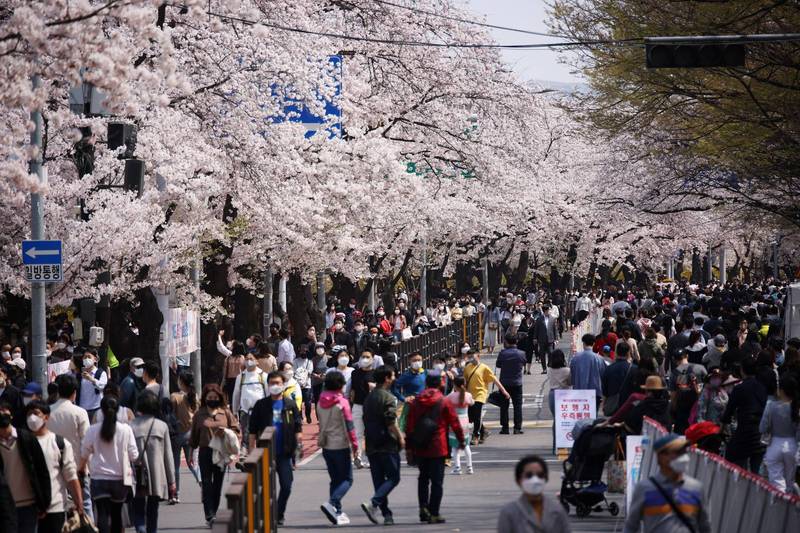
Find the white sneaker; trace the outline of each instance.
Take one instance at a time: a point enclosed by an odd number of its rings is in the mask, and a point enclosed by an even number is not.
[[[353,461],[354,464],[357,469],[361,469],[365,467],[364,466],[362,459],[360,458],[362,457],[356,456]]]
[[[472,466],[468,466],[467,469],[467,474],[470,475],[474,474],[474,471]]]
[[[461,468],[457,466],[458,467],[454,467],[451,472],[452,475],[460,475],[462,474],[462,470]]]
[[[335,507],[329,502],[324,502],[320,507],[321,510],[332,524],[337,525],[337,512]]]
[[[378,517],[380,512],[379,508],[372,505],[371,501],[361,503],[361,507],[370,521],[375,524],[379,524]]]
[[[341,512],[336,518],[336,525],[339,526],[348,525],[350,524],[350,520],[348,516],[343,512]]]

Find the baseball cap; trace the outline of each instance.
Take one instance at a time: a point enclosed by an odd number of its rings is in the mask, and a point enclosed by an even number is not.
[[[689,445],[689,442],[684,437],[674,433],[670,433],[654,441],[653,449],[658,453],[670,451],[677,451],[681,450]]]
[[[42,395],[42,388],[38,383],[34,382],[28,382],[21,392],[25,395]]]
[[[130,360],[130,365],[136,367],[140,366],[145,364],[144,360],[139,357],[135,357]]]

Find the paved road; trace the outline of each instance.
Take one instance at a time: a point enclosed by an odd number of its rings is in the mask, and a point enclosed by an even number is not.
[[[449,531],[484,532],[495,531],[497,514],[500,507],[518,496],[520,492],[513,479],[513,466],[521,456],[531,453],[539,454],[546,458],[551,469],[547,490],[554,495],[561,487],[561,464],[551,453],[551,416],[546,402],[547,392],[546,376],[538,374],[525,377],[524,419],[525,435],[498,435],[496,429],[485,444],[474,448],[475,475],[446,476],[442,512],[448,523],[435,526],[419,523],[417,518],[416,487],[417,469],[403,466],[401,484],[393,492],[390,499],[396,522],[395,531],[409,531],[421,526],[426,531]],[[321,456],[316,456],[296,470],[294,487],[287,511],[285,529],[300,531],[323,531],[332,528],[318,508],[327,499],[328,477]],[[183,472],[182,504],[172,507],[162,506],[160,532],[177,532],[203,528],[204,524],[199,489],[188,473]],[[355,470],[354,485],[343,501],[344,511],[351,517],[352,523],[346,530],[355,532],[375,531],[371,524],[360,509],[360,503],[371,497],[372,487],[368,470]],[[589,518],[579,519],[571,512],[573,531],[591,533],[621,531],[623,516],[613,518],[607,513],[595,513]],[[490,405],[486,416],[490,427],[498,427],[499,413],[497,408]],[[610,500],[622,503],[622,495],[609,495]],[[493,360],[485,357],[484,362],[493,365]]]

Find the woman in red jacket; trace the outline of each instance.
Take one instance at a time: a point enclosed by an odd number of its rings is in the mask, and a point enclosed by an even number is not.
[[[407,449],[415,460],[419,469],[418,488],[418,499],[420,510],[420,521],[434,524],[446,522],[440,514],[440,506],[443,495],[443,484],[445,469],[445,459],[448,454],[448,428],[452,429],[463,449],[464,435],[455,410],[451,403],[445,401],[441,390],[442,378],[437,374],[429,374],[426,379],[426,387],[416,398],[410,407],[406,424],[406,435]]]

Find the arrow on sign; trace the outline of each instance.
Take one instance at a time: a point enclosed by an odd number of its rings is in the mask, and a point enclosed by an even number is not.
[[[37,250],[34,246],[25,252],[25,254],[34,259],[39,256],[57,256],[60,254],[59,250]]]

